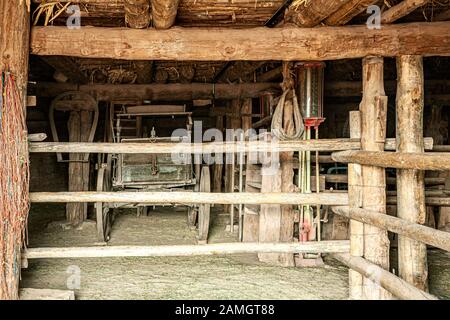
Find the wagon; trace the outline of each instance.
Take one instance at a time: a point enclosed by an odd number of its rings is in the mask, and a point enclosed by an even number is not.
[[[171,153],[165,154],[103,154],[99,156],[98,170],[96,187],[97,191],[133,192],[184,191],[210,192],[210,176],[209,167],[194,163],[192,154],[177,154],[175,159]],[[115,143],[151,143],[162,142],[175,144],[184,141],[190,141],[192,126],[191,112],[185,112],[185,106],[126,106],[122,105],[117,112],[117,103],[110,106],[109,120],[106,129],[110,134],[108,139]],[[125,203],[109,203],[99,202],[95,204],[97,220],[97,231],[100,241],[109,241],[111,229],[114,218],[114,211],[119,208],[136,208],[138,216],[148,214],[148,204],[142,203],[135,204]],[[187,218],[188,226],[192,227],[197,226],[199,243],[206,243],[209,229],[210,213],[210,205],[205,204],[187,205]],[[149,120],[155,122],[162,117],[173,119],[184,119],[186,123],[185,135],[174,137],[159,137],[154,127],[150,131],[142,124]],[[167,203],[151,204],[152,207],[159,206],[166,206]],[[164,112],[159,111],[164,107]]]

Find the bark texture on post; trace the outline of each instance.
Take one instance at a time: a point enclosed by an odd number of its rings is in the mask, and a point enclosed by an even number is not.
[[[126,25],[132,28],[140,29],[147,28],[151,22],[150,7],[150,0],[124,0],[125,20]]]
[[[386,131],[387,98],[385,95],[383,80],[383,58],[377,57],[368,57],[363,59],[363,97],[360,105],[361,119],[361,144],[362,150],[373,151],[383,151],[385,141]],[[362,180],[363,184],[362,191],[362,196],[363,208],[380,212],[381,215],[386,213],[385,169],[371,166],[362,166]],[[373,226],[364,225],[364,257],[369,261],[387,270],[389,269],[389,241],[387,231]],[[363,278],[363,299],[391,299],[391,294],[368,278]]]
[[[348,164],[348,181],[349,203],[350,208],[362,208],[362,167],[358,164]],[[353,256],[362,257],[364,254],[364,224],[354,220],[350,220],[350,254]],[[349,291],[350,299],[358,300],[363,298],[363,276],[358,272],[351,269],[349,271]],[[361,113],[358,111],[353,111],[349,113],[350,134],[350,138],[361,139]]]
[[[179,3],[179,0],[151,0],[152,8],[153,24],[156,29],[167,29],[171,27],[175,22],[176,17]]]
[[[396,103],[397,107],[397,152],[424,152],[423,129],[424,87],[423,61],[421,56],[399,56],[397,60],[398,83]],[[425,199],[424,171],[397,169],[397,216],[407,221],[421,224],[425,223],[426,216]],[[424,291],[428,289],[427,279],[428,275],[427,266],[427,253],[425,244],[399,235],[398,246],[399,275],[406,281]]]
[[[28,74],[29,41],[30,31],[30,13],[27,8],[26,1],[20,1],[0,0],[0,10],[1,14],[0,25],[0,70],[9,70],[13,75],[21,96],[24,113],[26,109],[26,94]],[[11,299],[18,299],[20,271],[20,254],[22,243],[20,238],[22,234],[18,236],[17,231],[12,228],[0,229],[4,243],[15,243],[16,247],[13,249],[16,253],[16,259],[6,259],[5,252],[0,252],[0,300]],[[24,159],[17,159],[16,163],[20,164]],[[6,280],[11,278],[15,280],[6,282]],[[28,195],[23,195],[25,200]],[[10,168],[15,171],[18,168]],[[19,230],[20,234],[25,230]]]

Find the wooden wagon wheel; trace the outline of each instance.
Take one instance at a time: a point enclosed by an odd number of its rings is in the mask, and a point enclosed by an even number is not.
[[[207,242],[209,229],[210,219],[210,204],[200,204],[198,210],[198,244],[206,244]],[[208,166],[203,166],[201,172],[200,179],[199,192],[211,192],[210,179],[210,171]]]
[[[95,205],[96,209],[97,229],[97,234],[99,241],[109,241],[110,236],[111,224],[111,220],[110,209],[108,205],[102,202],[97,202]],[[111,191],[111,170],[110,155],[108,155],[108,159],[107,163],[103,163],[98,170],[96,191]]]

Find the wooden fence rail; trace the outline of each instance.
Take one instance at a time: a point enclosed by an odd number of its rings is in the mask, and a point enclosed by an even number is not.
[[[208,204],[289,204],[330,205],[343,206],[348,205],[348,194],[344,193],[248,193],[244,192],[240,193],[217,193],[195,192],[35,192],[30,193],[30,201],[33,203],[66,203],[83,202],[134,203],[157,204],[197,204],[201,203]]]
[[[38,248],[28,248],[22,255],[22,259],[74,258],[127,257],[179,256],[218,255],[229,254],[252,253],[347,253],[349,250],[349,241],[343,240],[338,240],[334,241],[308,242],[284,243],[222,243],[199,245],[183,245],[141,246],[110,246],[88,247],[60,247]]]
[[[450,252],[450,233],[430,228],[426,226],[411,222],[395,217],[379,213],[379,212],[364,209],[344,207],[332,207],[332,211],[336,214],[364,223],[379,227],[398,234],[436,247]]]

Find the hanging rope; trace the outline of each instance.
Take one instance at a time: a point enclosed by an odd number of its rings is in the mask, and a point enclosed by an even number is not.
[[[301,138],[305,130],[303,119],[300,110],[294,88],[294,82],[290,73],[290,64],[283,62],[283,74],[284,80],[282,84],[283,91],[284,91],[281,97],[273,114],[271,127],[274,135],[280,140],[296,140]],[[293,120],[294,124],[294,130],[292,134],[286,132],[285,124],[283,120],[285,111],[285,108],[288,103],[292,103]],[[288,94],[292,93],[292,101],[287,100]]]
[[[16,295],[13,291],[20,272],[20,250],[24,242],[26,225],[28,216],[29,202],[28,198],[29,176],[28,147],[26,125],[21,94],[12,74],[2,71],[0,85],[0,205],[0,299],[10,299]]]

